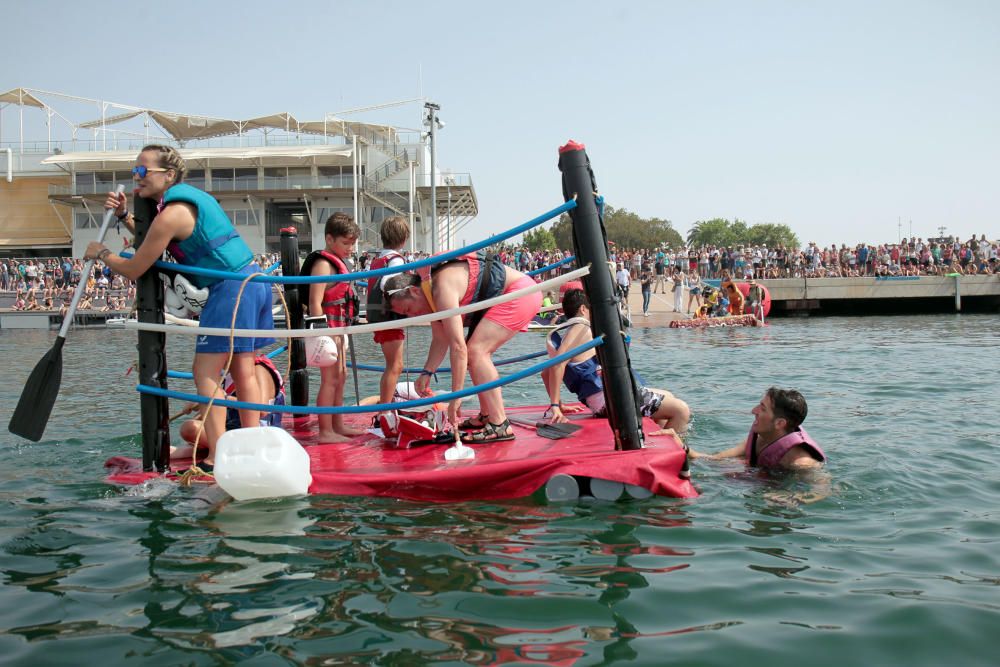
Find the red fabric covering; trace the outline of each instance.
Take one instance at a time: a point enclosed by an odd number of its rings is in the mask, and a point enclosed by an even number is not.
[[[649,436],[657,427],[650,419],[644,419],[647,448],[634,451],[615,451],[608,421],[589,417],[572,420],[582,429],[566,439],[553,440],[538,436],[533,428],[513,424],[516,440],[507,442],[469,445],[477,452],[474,460],[447,462],[443,457],[448,445],[430,445],[399,449],[391,442],[370,434],[359,436],[349,443],[317,444],[315,417],[286,420],[286,428],[309,451],[313,480],[309,493],[322,494],[389,497],[420,501],[443,502],[510,499],[528,496],[543,486],[552,476],[560,473],[604,479],[642,486],[658,495],[677,497],[696,497],[697,492],[690,482],[678,476],[685,457],[682,446],[672,436]],[[117,484],[138,484],[156,474],[141,472],[138,460],[113,457],[105,465],[112,470],[107,481]],[[543,407],[508,408],[510,414],[535,421]],[[355,423],[366,421],[366,417],[353,417]]]
[[[763,298],[764,316],[768,317],[771,306],[771,297],[768,288],[762,284],[758,283],[762,290],[764,296]],[[750,289],[750,284],[747,282],[736,283],[736,287],[745,298],[748,296]]]

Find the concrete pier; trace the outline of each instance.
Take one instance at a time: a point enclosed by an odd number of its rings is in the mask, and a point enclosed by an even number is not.
[[[877,278],[873,277],[845,278],[802,278],[767,280],[760,281],[770,292],[772,301],[771,316],[821,314],[888,314],[934,312],[943,313],[961,311],[984,312],[1000,312],[1000,274],[988,275],[934,276]]]

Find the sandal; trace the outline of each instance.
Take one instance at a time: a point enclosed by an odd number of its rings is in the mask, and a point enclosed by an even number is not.
[[[473,431],[483,429],[488,423],[488,415],[480,413],[475,417],[470,417],[465,419],[458,425],[458,429],[462,431]]]
[[[480,444],[514,440],[515,438],[509,419],[505,419],[501,424],[494,424],[487,421],[485,425],[479,430],[465,434],[461,439],[462,443],[467,444]]]

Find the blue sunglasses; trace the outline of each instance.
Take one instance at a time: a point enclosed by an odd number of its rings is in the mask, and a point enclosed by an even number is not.
[[[136,166],[132,168],[133,175],[136,175],[140,178],[145,178],[148,172],[165,172],[169,170],[165,168],[152,167],[140,166]]]

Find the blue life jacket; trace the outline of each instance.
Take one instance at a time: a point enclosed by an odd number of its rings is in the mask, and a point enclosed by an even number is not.
[[[235,273],[253,262],[253,254],[230,221],[217,201],[208,193],[183,183],[170,187],[163,196],[164,205],[174,202],[183,202],[193,205],[198,212],[193,233],[182,241],[172,241],[166,248],[180,264]],[[187,278],[199,288],[215,284],[219,279],[191,275]]]

